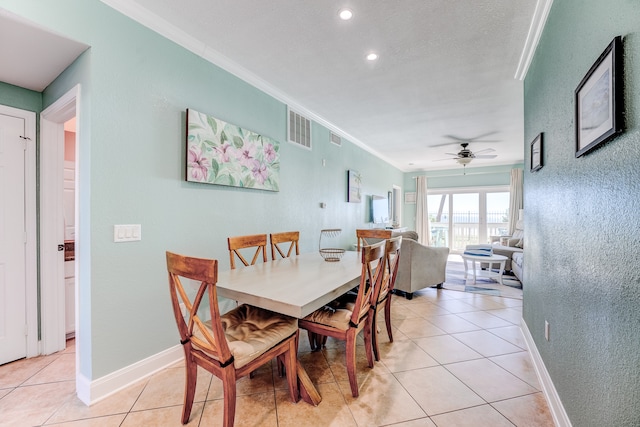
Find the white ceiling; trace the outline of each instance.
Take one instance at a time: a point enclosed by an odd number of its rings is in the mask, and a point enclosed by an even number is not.
[[[447,153],[456,153],[461,148],[453,138],[487,140],[492,142],[472,142],[469,147],[474,151],[494,148],[495,159],[474,159],[470,166],[508,165],[523,162],[523,86],[516,74],[522,75],[527,59],[535,45],[546,16],[551,0],[493,0],[471,1],[449,0],[333,0],[317,1],[191,0],[187,3],[175,0],[101,0],[107,4],[233,73],[405,171],[448,169],[460,167]],[[35,90],[45,88],[86,46],[51,34],[36,40],[42,30],[32,26],[19,29],[8,26],[5,13],[0,10],[0,53],[3,59],[0,80]],[[44,47],[31,57],[50,64],[67,62],[62,68],[34,66],[24,54],[39,46]],[[352,21],[341,21],[336,14],[345,6],[355,13]],[[376,62],[367,62],[364,57],[371,50],[381,55]],[[24,43],[14,34],[29,33]],[[13,55],[18,55],[16,62],[4,62]],[[67,51],[67,60],[60,56]]]
[[[77,42],[51,32],[5,10],[0,8],[0,56],[2,63],[0,67],[0,81],[35,91],[41,92],[84,51],[89,47],[85,44]]]

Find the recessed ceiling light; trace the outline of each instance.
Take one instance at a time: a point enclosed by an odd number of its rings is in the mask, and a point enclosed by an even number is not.
[[[339,17],[343,20],[350,20],[353,16],[353,12],[349,9],[348,9],[344,8],[346,9],[341,9],[339,12]]]
[[[370,61],[374,61],[378,59],[378,54],[372,52],[366,55],[366,59]]]

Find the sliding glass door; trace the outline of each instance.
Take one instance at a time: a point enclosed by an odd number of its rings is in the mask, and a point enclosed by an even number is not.
[[[431,245],[438,247],[449,247],[452,253],[462,253],[467,244],[487,243],[491,241],[491,237],[507,233],[508,227],[509,194],[508,187],[490,187],[492,188],[472,189],[435,190],[429,191],[427,202],[431,227]]]

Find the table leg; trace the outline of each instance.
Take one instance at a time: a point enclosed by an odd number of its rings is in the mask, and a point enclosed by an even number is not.
[[[298,360],[297,367],[297,372],[300,394],[303,400],[308,403],[317,406],[322,400],[322,398],[312,382],[306,371]]]
[[[477,282],[476,275],[476,261],[474,260],[472,260],[473,278],[473,284],[476,285],[476,280]]]
[[[502,278],[504,272],[505,262],[507,261],[500,261],[500,266],[498,280],[499,284],[503,285]]]

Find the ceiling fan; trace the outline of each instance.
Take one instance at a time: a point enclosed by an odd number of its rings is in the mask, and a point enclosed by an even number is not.
[[[460,144],[467,143],[465,144],[474,143],[491,143],[500,142],[497,140],[484,140],[485,137],[495,134],[497,132],[493,131],[483,134],[479,135],[475,137],[469,138],[463,138],[452,135],[444,135],[444,137],[452,140],[455,142],[450,142],[434,145],[429,146],[431,147],[438,147],[456,144]]]
[[[456,160],[458,163],[463,165],[463,167],[470,163],[474,159],[492,159],[498,156],[495,154],[482,154],[485,153],[490,153],[496,150],[490,148],[484,149],[479,151],[473,152],[468,148],[469,142],[460,143],[462,149],[457,153],[444,153],[447,155],[453,156],[455,157],[444,159],[439,159],[434,161],[451,160]]]

